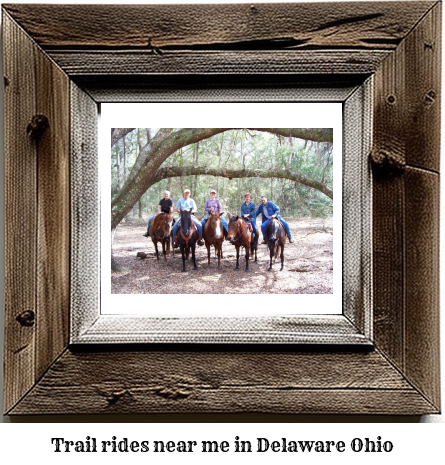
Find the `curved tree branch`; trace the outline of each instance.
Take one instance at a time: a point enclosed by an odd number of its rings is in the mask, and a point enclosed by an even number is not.
[[[115,229],[122,219],[126,216],[148,187],[154,184],[159,168],[168,157],[181,148],[225,131],[238,128],[183,128],[176,130],[165,128],[159,130],[155,137],[149,141],[140,153],[135,164],[124,185],[111,203],[111,230]],[[247,128],[247,129],[273,133],[288,137],[293,137],[316,141],[332,141],[332,129],[306,129],[284,128]],[[302,183],[309,182],[301,173],[297,181]],[[328,189],[325,193],[326,186],[322,185],[317,189],[329,196]],[[212,175],[221,176],[218,172]],[[292,178],[287,175],[282,177]]]
[[[257,131],[267,132],[286,137],[292,137],[306,140],[310,140],[316,142],[333,142],[333,128],[248,128]]]
[[[287,169],[237,169],[215,168],[204,166],[191,166],[177,167],[173,166],[159,169],[152,181],[151,185],[167,178],[182,176],[199,175],[205,175],[223,177],[230,179],[255,177],[266,178],[282,178],[291,180],[320,191],[333,200],[333,190],[322,183],[306,176],[298,172]]]
[[[121,139],[126,135],[134,130],[136,128],[112,128],[111,131],[111,147],[112,147]]]

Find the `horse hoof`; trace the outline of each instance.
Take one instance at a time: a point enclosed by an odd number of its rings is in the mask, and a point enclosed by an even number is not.
[[[235,271],[239,271],[239,268],[235,268]]]
[[[184,270],[183,268],[182,272],[186,272],[185,268]]]
[[[269,273],[270,272],[274,270],[271,268],[268,269]]]
[[[198,270],[198,268],[196,267],[194,267],[194,270]]]
[[[250,269],[246,268],[245,272],[246,270],[246,272],[250,272]]]

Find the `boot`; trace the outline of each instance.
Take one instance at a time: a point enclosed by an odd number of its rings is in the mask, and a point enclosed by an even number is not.
[[[149,237],[149,232],[148,231],[144,234],[142,235],[145,237]]]
[[[289,243],[294,243],[293,237],[292,239],[290,236],[289,241]]]

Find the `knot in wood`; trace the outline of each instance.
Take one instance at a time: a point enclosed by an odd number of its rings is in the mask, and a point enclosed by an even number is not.
[[[22,326],[29,327],[33,326],[35,322],[35,314],[32,310],[28,310],[19,314],[16,318],[16,319]]]
[[[434,103],[436,99],[436,92],[433,90],[429,90],[425,96],[424,100],[426,105],[430,105]]]
[[[49,122],[48,118],[44,115],[34,115],[31,120],[27,127],[27,134],[34,140],[38,141],[49,126]]]
[[[371,152],[371,162],[374,175],[381,176],[391,176],[398,175],[402,174],[405,170],[406,164],[404,154],[396,150],[383,149],[379,149]]]

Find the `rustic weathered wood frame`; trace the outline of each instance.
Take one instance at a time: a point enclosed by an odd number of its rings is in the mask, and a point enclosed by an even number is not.
[[[438,231],[441,21],[441,2],[366,3],[148,6],[96,5],[3,5],[5,124],[6,269],[5,276],[5,380],[4,411],[11,415],[54,413],[100,413],[209,412],[422,414],[440,411],[439,380]],[[288,88],[357,85],[373,77],[372,161],[373,165],[373,296],[372,347],[327,345],[309,346],[158,345],[97,347],[69,345],[69,329],[72,262],[70,250],[82,250],[82,244],[71,244],[71,227],[83,222],[91,212],[70,209],[71,180],[82,184],[82,172],[71,173],[71,155],[87,158],[96,142],[94,121],[86,117],[84,125],[72,126],[75,114],[94,115],[98,102],[142,99],[148,93],[186,94],[195,88],[216,89],[231,86],[241,100],[245,87]],[[83,195],[91,194],[85,184]],[[84,295],[86,307],[91,296]]]

